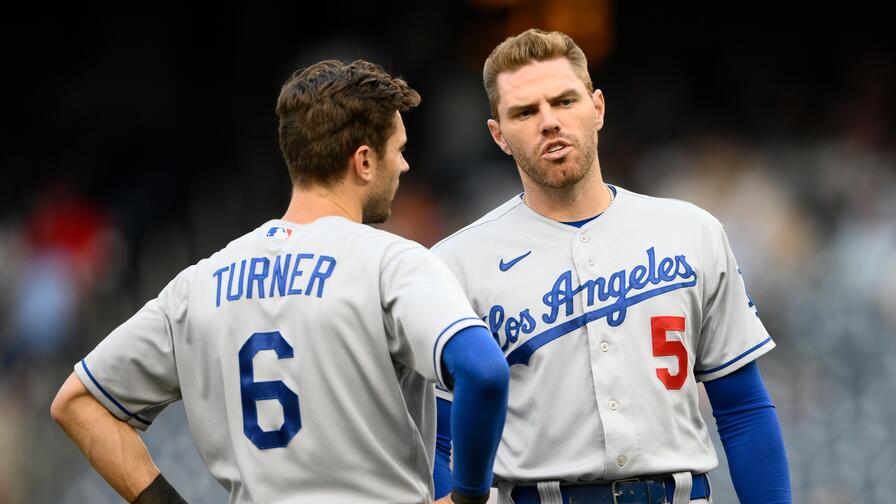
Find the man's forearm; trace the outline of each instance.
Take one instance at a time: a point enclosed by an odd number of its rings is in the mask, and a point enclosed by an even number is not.
[[[705,383],[706,390],[712,406],[718,429],[728,460],[729,469],[735,489],[741,502],[745,504],[759,503],[763,504],[780,503],[788,504],[792,502],[787,458],[780,427],[773,404],[762,382],[757,363],[753,362],[727,376]]]
[[[443,351],[443,361],[454,383],[454,401],[451,406],[450,419],[454,459],[451,496],[453,502],[486,502],[492,481],[492,472],[496,451],[500,441],[506,415],[509,374],[509,370],[503,354],[486,328],[476,326],[461,330],[446,345]]]
[[[141,438],[134,428],[115,417],[86,390],[77,377],[73,373],[62,386],[51,408],[53,416],[67,434],[84,454],[97,472],[128,502],[133,502],[142,491],[147,488],[159,474]]]

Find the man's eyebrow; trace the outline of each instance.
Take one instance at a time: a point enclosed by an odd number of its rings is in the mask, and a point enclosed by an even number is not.
[[[580,97],[581,95],[579,91],[573,87],[571,87],[563,91],[557,95],[549,99],[550,102],[554,102],[566,98]],[[512,116],[519,112],[537,106],[533,103],[528,103],[524,104],[520,104],[511,106],[507,108],[507,112],[508,116]]]
[[[521,111],[535,107],[535,103],[531,103],[527,104],[521,104],[515,105],[508,107],[507,112],[508,116],[512,116]]]
[[[579,91],[574,88],[569,88],[552,98],[550,100],[551,102],[559,100],[566,98],[575,97],[579,97],[580,95]]]

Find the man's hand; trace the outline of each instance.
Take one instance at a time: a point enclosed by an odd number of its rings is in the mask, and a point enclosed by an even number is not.
[[[450,494],[444,497],[433,502],[433,504],[454,504],[450,497]]]

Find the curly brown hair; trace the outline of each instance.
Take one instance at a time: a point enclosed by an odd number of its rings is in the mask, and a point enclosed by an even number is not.
[[[330,187],[344,178],[348,161],[359,146],[368,145],[381,159],[387,139],[395,132],[395,111],[404,112],[419,105],[421,99],[418,93],[400,78],[391,76],[376,64],[363,60],[346,63],[334,60],[326,60],[297,71],[284,83],[277,102],[276,113],[279,119],[279,145],[294,185]]]

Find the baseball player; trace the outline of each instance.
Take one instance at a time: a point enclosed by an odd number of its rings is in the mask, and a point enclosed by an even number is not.
[[[386,220],[400,175],[409,169],[402,154],[407,138],[400,113],[415,107],[421,99],[415,91],[374,64],[361,60],[348,64],[326,60],[295,74],[283,87],[277,104],[280,144],[293,181],[293,197],[285,216],[269,221],[177,275],[159,294],[79,362],[52,404],[52,414],[96,469],[128,501],[141,503],[184,502],[156,468],[134,428],[144,431],[167,404],[182,398],[196,446],[215,478],[230,492],[230,503],[419,503],[433,500],[432,468],[435,437],[434,381],[456,393],[452,423],[459,429],[453,491],[443,502],[470,503],[487,500],[492,466],[506,411],[508,366],[483,322],[475,315],[450,271],[423,246],[362,224]]]
[[[716,417],[737,493],[743,503],[790,502],[789,475],[779,424],[754,360],[774,348],[750,298],[721,224],[707,212],[687,202],[644,196],[603,182],[597,153],[598,131],[603,127],[605,104],[601,90],[593,90],[584,53],[564,33],[530,30],[501,43],[485,62],[484,81],[493,114],[487,125],[496,144],[516,162],[525,191],[438,244],[433,249],[459,279],[478,316],[487,323],[512,369],[507,419],[494,467],[500,503],[657,503],[710,502],[711,489],[706,473],[718,465],[716,455],[698,406],[698,382],[704,383]],[[440,421],[435,475],[438,495],[447,491],[451,430]],[[450,392],[439,392],[439,418],[450,418]]]

